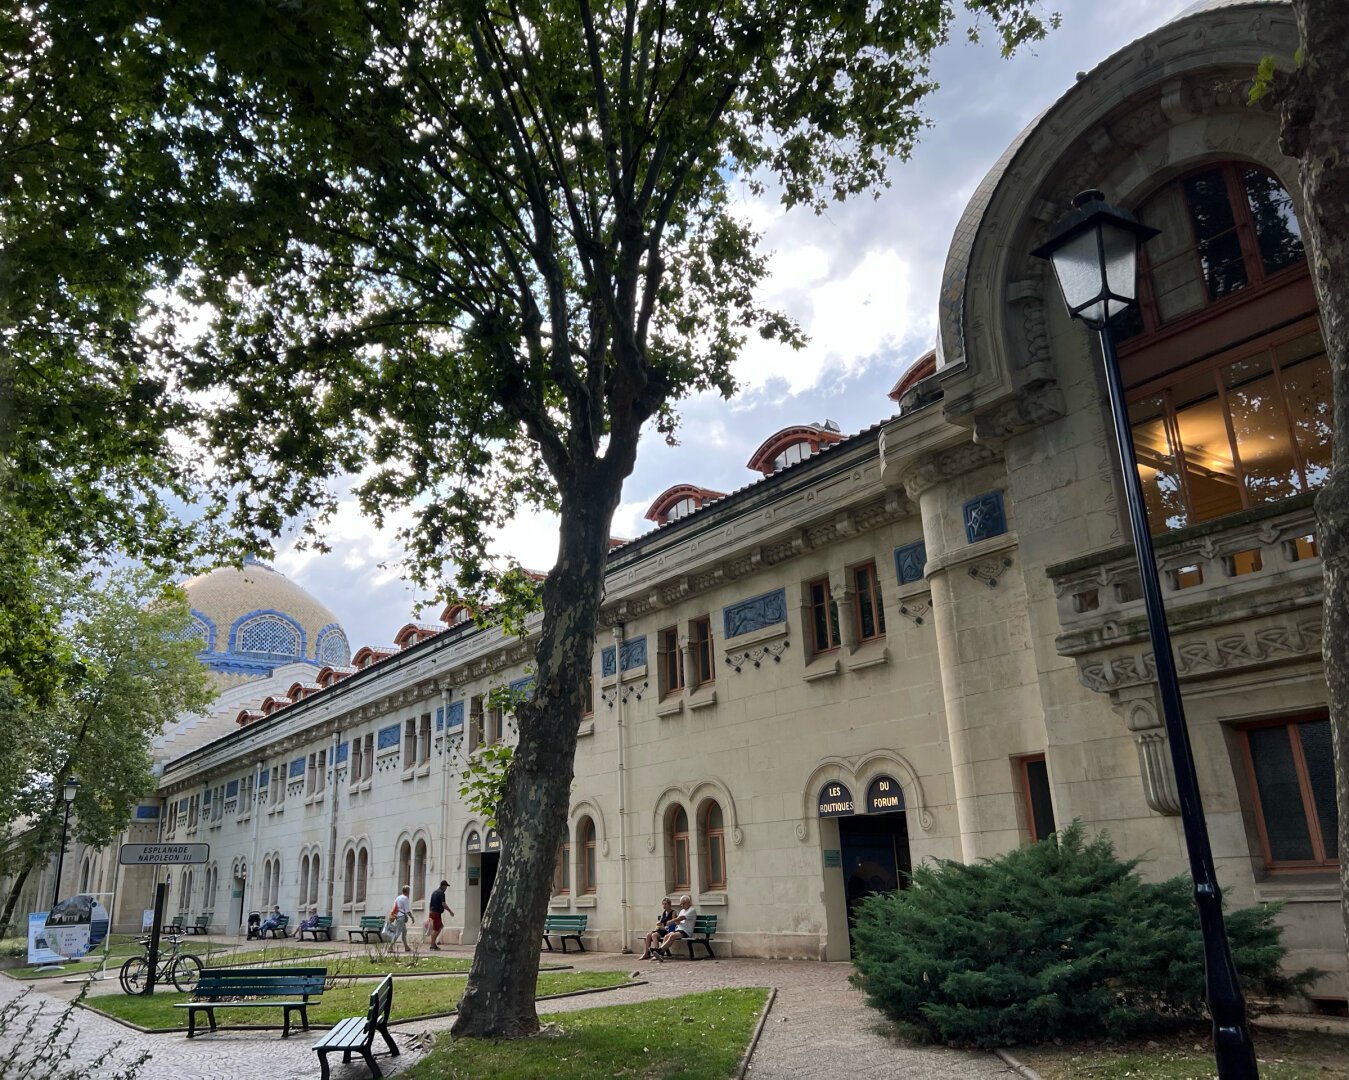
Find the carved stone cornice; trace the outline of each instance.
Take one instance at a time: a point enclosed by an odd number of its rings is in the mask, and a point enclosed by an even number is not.
[[[1012,397],[977,415],[974,422],[974,437],[977,443],[997,444],[1013,436],[1038,427],[1064,416],[1067,410],[1063,394],[1054,380],[1047,379],[1025,387]]]
[[[926,491],[939,484],[1003,459],[999,450],[985,443],[971,442],[927,454],[902,468],[900,478],[905,490],[910,498],[916,500]]]

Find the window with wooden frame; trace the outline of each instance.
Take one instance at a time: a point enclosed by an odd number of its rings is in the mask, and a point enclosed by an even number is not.
[[[885,637],[885,624],[882,598],[875,563],[873,561],[851,569],[851,575],[854,592],[854,623],[859,644]]]
[[[1041,753],[1019,757],[1016,761],[1026,813],[1027,829],[1032,843],[1046,839],[1056,831],[1056,826],[1045,754]]]
[[[570,893],[570,865],[571,847],[570,843],[564,841],[559,847],[555,867],[552,891],[554,895],[566,895]]]
[[[355,903],[364,904],[366,900],[369,868],[369,856],[368,849],[363,846],[358,850]]]
[[[362,780],[368,780],[372,777],[375,754],[375,738],[374,733],[369,733],[364,736],[364,750],[362,760]]]
[[[1277,718],[1245,726],[1239,732],[1256,824],[1267,867],[1272,870],[1330,869],[1338,866],[1338,827],[1330,723],[1326,712]]]
[[[689,855],[689,846],[690,840],[687,814],[682,806],[674,806],[667,815],[667,845],[669,864],[667,868],[668,890],[672,892],[685,892],[691,889]]]
[[[343,904],[353,904],[355,893],[356,859],[356,850],[348,849],[345,855],[344,862],[343,889]]]
[[[683,690],[684,685],[684,675],[678,628],[672,626],[660,630],[658,634],[658,674],[661,699]]]
[[[410,884],[411,888],[410,897],[414,901],[424,900],[428,851],[425,839],[419,838],[416,843]]]
[[[807,583],[807,592],[812,654],[818,654],[838,649],[840,642],[837,605],[832,597],[828,577]]]
[[[1155,531],[1185,527],[1320,487],[1328,473],[1332,432],[1330,372],[1317,320],[1317,307],[1292,198],[1274,175],[1247,162],[1210,163],[1163,186],[1136,208],[1140,219],[1162,231],[1140,251],[1140,303],[1114,322],[1150,523]]]
[[[724,836],[724,819],[722,809],[714,799],[704,803],[700,817],[700,844],[703,856],[703,886],[705,890],[721,890],[726,888],[727,882]]]
[[[403,841],[399,848],[398,867],[398,881],[396,887],[400,889],[405,885],[410,886],[410,882],[412,867],[412,847],[410,841]]]
[[[431,753],[432,727],[432,716],[428,713],[422,715],[419,722],[417,758],[418,764],[425,764],[430,761]]]
[[[494,707],[488,710],[487,719],[486,738],[493,744],[502,742],[504,737],[504,710],[500,707]]]
[[[582,717],[592,716],[594,712],[594,684],[593,675],[587,674],[583,680],[581,691],[582,711]]]
[[[483,702],[481,696],[473,696],[470,701],[469,718],[466,749],[472,750],[482,745],[484,741],[484,729]]]
[[[363,777],[362,742],[361,737],[355,737],[350,740],[349,765],[349,786],[354,787],[358,785]]]
[[[404,724],[403,757],[402,768],[406,771],[413,769],[417,762],[416,756],[417,750],[417,734],[416,719],[408,718]]]
[[[597,892],[596,837],[596,829],[592,818],[586,817],[581,820],[578,830],[578,836],[580,879],[579,884],[581,894],[593,894]]]
[[[690,625],[691,649],[694,684],[699,687],[713,682],[715,678],[715,671],[712,634],[710,616],[703,616],[692,621]]]

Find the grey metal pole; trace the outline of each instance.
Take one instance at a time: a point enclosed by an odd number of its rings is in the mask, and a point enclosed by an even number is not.
[[[1158,688],[1171,753],[1205,954],[1206,998],[1212,1020],[1215,1056],[1220,1080],[1253,1080],[1259,1074],[1241,986],[1226,934],[1221,900],[1199,789],[1168,628],[1115,347],[1108,325],[1099,331],[1115,435],[1123,469],[1124,486],[1153,652]]]

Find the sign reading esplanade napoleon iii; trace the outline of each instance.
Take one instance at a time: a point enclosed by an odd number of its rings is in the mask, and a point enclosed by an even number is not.
[[[205,864],[209,859],[209,843],[168,844],[160,844],[122,844],[119,853],[119,863],[123,865],[160,865],[167,864],[178,865]]]

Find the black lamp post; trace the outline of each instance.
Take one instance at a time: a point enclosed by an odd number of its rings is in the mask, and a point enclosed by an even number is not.
[[[1206,997],[1213,1024],[1216,1063],[1221,1080],[1245,1080],[1259,1076],[1240,983],[1227,938],[1213,860],[1181,698],[1119,368],[1109,321],[1136,303],[1137,248],[1159,231],[1141,224],[1129,212],[1107,204],[1099,191],[1086,191],[1074,198],[1072,211],[1053,227],[1049,240],[1031,254],[1051,261],[1071,316],[1082,320],[1099,335],[1126,497],[1151,640],[1160,699],[1169,742],[1205,952]]]
[[[59,893],[65,853],[70,812],[79,787],[79,781],[72,775],[66,780],[62,790],[65,805],[62,835],[55,880],[53,889],[52,910],[59,904]]]

